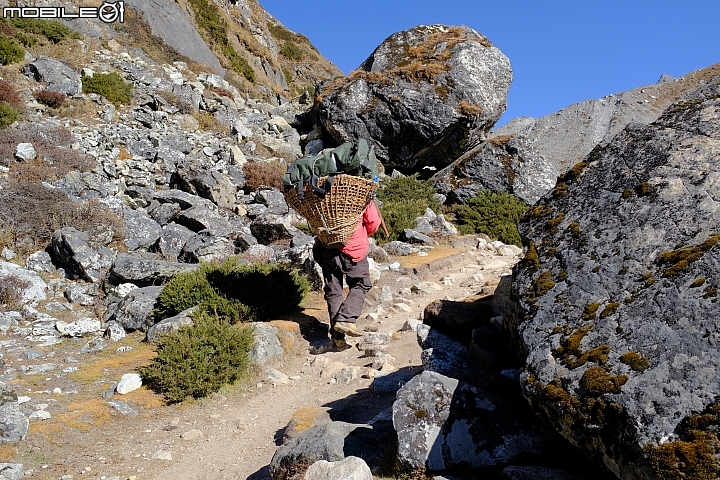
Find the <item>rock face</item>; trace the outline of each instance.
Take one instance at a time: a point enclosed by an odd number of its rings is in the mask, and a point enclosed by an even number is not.
[[[130,7],[139,11],[144,19],[149,23],[153,34],[161,38],[183,55],[191,59],[212,67],[216,72],[224,75],[225,71],[193,25],[177,3],[167,0],[155,0],[145,1],[132,0],[128,1]]]
[[[521,428],[520,420],[511,420],[516,413],[499,398],[487,393],[480,389],[434,372],[425,371],[408,382],[398,391],[397,399],[393,405],[393,423],[398,435],[398,458],[401,463],[413,469],[427,469],[431,471],[443,471],[464,464],[473,468],[506,465],[523,455],[539,454],[547,437],[543,434]]]
[[[505,110],[507,93],[512,79],[512,72],[508,58],[486,38],[469,27],[421,26],[394,34],[384,41],[362,65],[345,80],[327,85],[320,91],[317,112],[325,130],[337,142],[367,138],[372,140],[379,158],[386,165],[406,170],[418,170],[424,166],[444,167],[461,153],[461,144],[475,142],[485,136]]]
[[[528,251],[514,273],[514,283],[506,313],[508,331],[516,333],[517,347],[528,368],[521,378],[524,394],[536,412],[550,421],[561,434],[622,479],[683,478],[680,469],[714,477],[720,464],[712,453],[717,439],[720,353],[720,305],[717,301],[720,267],[718,259],[720,212],[717,202],[720,170],[717,160],[720,142],[720,75],[666,110],[657,121],[649,125],[630,124],[604,148],[599,148],[562,178],[554,195],[545,195],[519,225]],[[682,456],[697,451],[696,461]]]
[[[684,93],[696,88],[700,83],[720,73],[720,63],[689,74],[674,81],[662,82],[597,99],[587,100],[567,107],[557,112],[537,119],[526,117],[517,118],[491,133],[487,142],[471,148],[444,170],[434,175],[438,190],[448,197],[448,203],[463,203],[480,189],[510,192],[531,204],[555,186],[555,179],[584,158],[598,144],[605,145],[630,122],[651,123]]]
[[[34,61],[30,63],[23,68],[23,73],[39,82],[43,82],[47,84],[46,89],[53,92],[64,93],[71,96],[80,93],[82,89],[80,75],[72,68],[66,64],[58,60],[49,57],[41,56]]]

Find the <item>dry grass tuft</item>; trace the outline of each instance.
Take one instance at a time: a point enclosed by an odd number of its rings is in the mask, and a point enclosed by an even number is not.
[[[270,162],[248,162],[243,165],[243,172],[246,178],[246,182],[245,186],[253,191],[256,190],[262,186],[266,186],[275,188],[282,189],[282,176],[287,172],[287,165],[279,161],[272,161]]]
[[[117,379],[123,373],[130,371],[134,371],[141,366],[149,365],[156,354],[154,349],[149,343],[139,343],[130,351],[122,354],[118,354],[114,352],[107,353],[108,356],[102,357],[82,363],[77,371],[69,374],[69,378],[86,385],[92,384],[106,378],[111,379]],[[122,341],[117,346],[122,346]]]

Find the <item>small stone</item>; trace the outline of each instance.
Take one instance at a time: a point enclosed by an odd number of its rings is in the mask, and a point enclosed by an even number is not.
[[[172,460],[172,456],[170,452],[162,450],[158,450],[153,454],[151,458],[155,460],[163,460],[168,461]]]
[[[139,374],[133,373],[129,374],[124,374],[121,379],[115,391],[119,394],[126,394],[138,389],[142,386],[142,380]]]
[[[51,418],[52,418],[51,414],[48,412],[44,410],[38,410],[27,416],[31,420],[47,420]]]
[[[26,403],[31,400],[31,398],[27,396],[19,396],[17,399],[18,404],[22,404]]]
[[[192,430],[185,432],[180,435],[181,438],[188,441],[195,441],[203,438],[203,434],[202,431],[198,430]]]
[[[277,384],[285,384],[289,383],[289,379],[287,375],[277,370],[272,368],[268,368],[266,372],[268,380],[272,383]]]
[[[138,415],[138,412],[131,407],[125,402],[117,400],[112,400],[107,403],[111,406],[116,410],[124,415],[134,416],[133,417]]]
[[[37,156],[36,151],[31,143],[21,143],[17,145],[15,155],[16,159],[23,161],[34,160]]]
[[[339,371],[335,378],[338,382],[342,384],[348,384],[360,377],[360,367],[354,366],[348,366]]]
[[[394,308],[403,312],[408,313],[412,310],[410,306],[404,303],[400,302],[395,304],[394,303]]]
[[[13,251],[5,247],[4,246],[2,250],[0,253],[1,256],[7,260],[11,260],[17,256],[17,254]]]
[[[334,378],[346,365],[341,362],[337,362],[337,361],[330,364],[323,369],[320,376],[325,379]]]
[[[416,319],[408,319],[405,323],[402,328],[402,331],[411,331],[416,332],[419,325],[421,325],[423,322]]]

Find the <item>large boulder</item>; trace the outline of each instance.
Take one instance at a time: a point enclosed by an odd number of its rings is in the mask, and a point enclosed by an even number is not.
[[[375,145],[378,158],[386,165],[415,171],[425,166],[444,167],[460,155],[462,145],[478,142],[503,114],[512,73],[508,58],[486,38],[470,27],[420,26],[394,34],[384,41],[362,65],[346,79],[325,85],[319,93],[320,99],[317,109],[322,126],[335,141],[340,142],[368,138]]]
[[[18,288],[18,299],[20,304],[34,305],[47,298],[47,285],[36,272],[22,268],[14,263],[8,262],[0,261],[0,283],[5,294],[12,294],[14,289]]]
[[[586,100],[540,118],[521,117],[514,119],[491,133],[486,143],[474,146],[444,170],[434,175],[439,191],[446,195],[449,203],[463,203],[481,189],[509,192],[531,204],[555,186],[555,179],[566,172],[590,153],[597,144],[605,145],[629,123],[651,123],[684,93],[688,92],[720,72],[720,63],[689,74],[672,82],[661,82],[597,99]]]
[[[561,180],[562,195],[545,195],[519,224],[527,251],[515,272],[513,288],[505,313],[509,332],[516,335],[517,350],[527,364],[520,383],[531,406],[571,442],[622,479],[642,479],[715,477],[720,465],[715,453],[718,442],[720,384],[717,373],[720,366],[720,306],[717,295],[720,284],[720,207],[715,200],[720,195],[718,149],[720,142],[720,75],[666,110],[658,120],[650,125],[630,124],[604,148],[598,148]]]
[[[527,428],[523,423],[515,405],[481,389],[434,372],[425,371],[408,382],[398,391],[396,400],[393,405],[393,423],[398,435],[398,461],[413,470],[426,470],[440,472],[463,465],[475,469],[507,465],[529,455],[539,455],[550,434],[541,428]]]
[[[113,308],[107,320],[117,322],[126,330],[139,330],[147,333],[149,328],[155,324],[154,309],[159,295],[163,287],[159,286],[148,286],[130,291],[124,299]]]
[[[78,94],[82,91],[82,87],[80,75],[71,67],[65,63],[56,59],[44,56],[40,56],[23,67],[23,73],[39,82],[45,83],[47,90],[55,92],[62,93],[72,96]]]
[[[159,260],[148,255],[132,254],[119,254],[111,268],[109,278],[110,283],[116,284],[127,283],[133,283],[139,286],[147,286],[165,282],[179,273],[190,271],[198,268],[199,264],[191,264]]]
[[[17,443],[25,438],[29,425],[29,420],[23,413],[18,403],[17,396],[13,390],[3,383],[0,383],[0,443]]]
[[[72,227],[64,227],[54,232],[51,243],[52,253],[57,263],[65,268],[70,275],[91,282],[101,281],[106,277],[116,255],[114,251],[102,245],[94,243],[88,233],[80,231]]]

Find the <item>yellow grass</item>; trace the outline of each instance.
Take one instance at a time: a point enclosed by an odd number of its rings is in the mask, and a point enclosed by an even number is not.
[[[143,343],[135,344],[130,352],[119,353],[114,350],[119,347],[131,343],[132,340],[127,340],[115,343],[111,351],[106,351],[102,357],[82,363],[77,371],[69,374],[69,378],[84,384],[91,384],[104,378],[119,379],[119,375],[136,370],[138,367],[148,365],[152,359],[156,356],[156,353],[151,345],[147,343]]]
[[[428,255],[426,256],[411,255],[397,258],[402,267],[409,268],[418,267],[446,257],[462,253],[462,251],[446,246],[439,246],[427,251]]]

